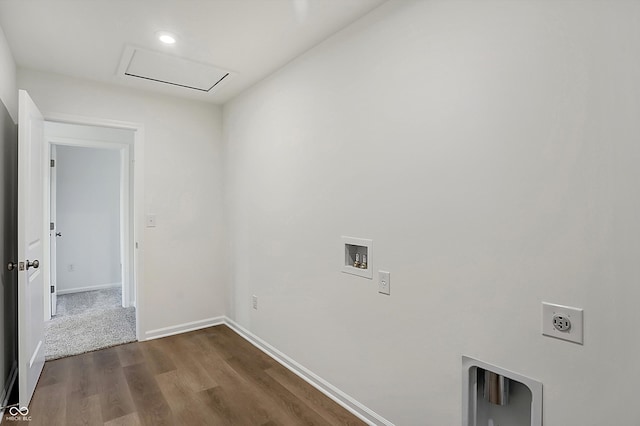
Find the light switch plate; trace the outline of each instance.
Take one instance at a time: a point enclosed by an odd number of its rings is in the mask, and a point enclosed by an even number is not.
[[[148,214],[146,217],[146,227],[156,227],[156,215],[154,214]]]
[[[542,334],[548,336],[581,344],[583,344],[583,309],[561,305],[542,302]]]
[[[379,275],[379,293],[383,294],[390,295],[390,272],[380,270],[378,273]]]

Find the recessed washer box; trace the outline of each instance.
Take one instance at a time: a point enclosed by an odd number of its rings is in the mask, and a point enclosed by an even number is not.
[[[543,387],[542,383],[531,378],[485,362],[465,356],[462,356],[462,363],[463,368],[462,377],[462,426],[485,426],[489,425],[502,426],[543,426],[542,417]],[[502,377],[509,383],[507,389],[507,402],[503,405],[497,405],[495,401],[491,402],[486,393],[488,387],[490,392],[491,383],[487,386],[485,372],[489,372]]]
[[[341,236],[343,250],[342,263],[342,272],[370,279],[373,279],[373,272],[372,261],[373,257],[372,252],[372,240],[345,236]],[[366,265],[361,264],[364,258],[366,258]],[[357,265],[359,261],[361,265]]]

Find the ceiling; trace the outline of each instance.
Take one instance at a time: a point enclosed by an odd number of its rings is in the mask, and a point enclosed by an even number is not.
[[[0,0],[0,21],[18,67],[60,74],[221,104],[230,99],[384,2],[386,0],[27,0]],[[118,71],[125,50],[132,47],[182,58],[228,71],[231,75],[208,92],[199,91],[138,78],[125,77]],[[177,35],[177,43],[168,47],[156,39],[157,31],[169,31]]]

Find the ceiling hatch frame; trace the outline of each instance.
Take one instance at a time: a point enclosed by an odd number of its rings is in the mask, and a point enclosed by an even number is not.
[[[129,79],[135,78],[206,93],[210,93],[213,89],[218,87],[228,80],[232,73],[209,64],[194,61],[190,59],[129,45],[126,45],[118,68],[117,75],[122,78]],[[171,79],[161,75],[169,70],[176,72],[181,69],[189,72],[189,68],[200,75],[197,82],[187,83],[188,76],[181,75]],[[160,70],[143,68],[155,65],[162,65]]]

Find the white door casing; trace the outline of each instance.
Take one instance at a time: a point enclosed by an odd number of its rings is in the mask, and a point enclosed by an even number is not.
[[[45,117],[47,121],[52,122],[130,130],[134,132],[134,139],[133,143],[120,146],[123,163],[123,183],[128,182],[121,192],[121,204],[129,203],[128,213],[130,217],[122,220],[121,233],[124,233],[123,241],[127,242],[121,252],[123,257],[123,276],[127,277],[128,286],[123,293],[123,306],[136,306],[136,337],[144,335],[143,314],[143,288],[144,266],[142,262],[142,248],[144,244],[144,188],[144,125],[140,123],[129,122],[50,112]],[[59,145],[82,146],[104,148],[116,148],[113,142],[80,140],[71,138],[49,137],[47,143]],[[49,249],[44,255],[47,261],[50,256]],[[49,175],[46,176],[48,186]]]
[[[44,217],[44,118],[26,91],[19,90],[18,171],[18,327],[19,405],[27,408],[34,391],[45,361],[44,346],[44,291],[45,285],[42,265],[27,267],[32,262],[42,262],[45,242]]]
[[[51,150],[51,158],[54,159],[56,146],[80,147],[92,149],[100,149],[117,150],[120,155],[120,211],[119,215],[120,223],[120,273],[122,285],[122,307],[134,306],[135,302],[134,294],[135,288],[132,270],[135,263],[133,259],[134,229],[132,225],[133,218],[132,181],[132,167],[131,154],[132,148],[130,144],[106,141],[102,141],[85,138],[80,139],[56,136],[47,136],[47,142]],[[57,162],[55,167],[51,168],[50,181],[50,202],[49,219],[55,230],[50,232],[50,250],[49,257],[51,264],[51,284],[55,282],[56,255],[55,236],[58,231],[58,224],[55,210],[56,210],[57,185],[55,181],[57,174]],[[56,284],[52,293],[50,301],[52,307],[58,290]],[[51,316],[56,313],[51,309]]]

